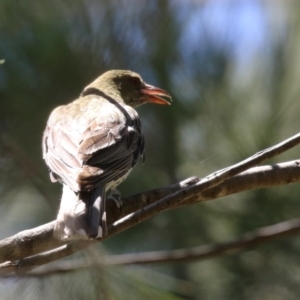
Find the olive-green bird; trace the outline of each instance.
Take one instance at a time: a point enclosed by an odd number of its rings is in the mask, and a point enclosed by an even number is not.
[[[53,182],[58,181],[63,185],[63,190],[61,202],[54,231],[54,236],[64,240],[96,238],[105,236],[107,232],[106,226],[105,195],[107,190],[113,189],[125,179],[136,164],[139,157],[144,157],[144,138],[139,117],[134,108],[145,103],[168,104],[171,103],[160,97],[166,97],[171,100],[170,94],[159,88],[146,84],[138,74],[127,70],[112,70],[103,74],[84,89],[79,98],[69,104],[57,107],[50,115],[43,137],[43,157],[50,170],[50,177]]]

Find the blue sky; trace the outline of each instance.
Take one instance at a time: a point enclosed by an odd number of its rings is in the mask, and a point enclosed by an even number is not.
[[[183,56],[189,57],[193,51],[202,51],[208,44],[218,50],[223,51],[234,59],[240,62],[265,49],[270,37],[267,12],[259,0],[248,0],[228,1],[213,0],[206,1],[201,5],[189,5],[189,12],[185,9],[179,11],[180,18],[185,19],[185,26],[182,37],[178,46],[182,49]]]

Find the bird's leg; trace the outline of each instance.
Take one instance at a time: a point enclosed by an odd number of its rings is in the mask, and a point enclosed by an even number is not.
[[[118,208],[121,208],[122,206],[121,194],[116,188],[112,188],[110,193],[109,198],[111,198],[115,203]]]

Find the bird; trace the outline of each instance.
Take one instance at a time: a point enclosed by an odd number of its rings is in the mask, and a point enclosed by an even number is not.
[[[85,87],[78,98],[68,104],[59,106],[52,111],[47,122],[42,141],[43,157],[49,169],[50,178],[52,182],[58,182],[63,185],[61,201],[53,233],[55,238],[62,240],[93,239],[107,236],[106,212],[105,205],[107,191],[111,190],[116,193],[116,188],[129,174],[140,158],[144,161],[145,153],[145,141],[139,116],[135,108],[146,103],[152,103],[164,105],[169,105],[172,100],[171,96],[167,91],[146,83],[139,74],[128,70],[111,70],[104,73],[90,84]]]

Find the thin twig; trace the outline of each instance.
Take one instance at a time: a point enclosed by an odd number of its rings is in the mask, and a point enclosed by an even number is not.
[[[230,252],[240,250],[247,247],[251,247],[266,243],[279,238],[300,234],[300,218],[283,222],[273,225],[257,229],[247,233],[231,241],[194,247],[189,249],[183,249],[167,251],[150,252],[118,255],[110,257],[109,256],[104,260],[105,264],[114,265],[148,264],[158,263],[177,262],[198,260],[202,260],[218,256]]]

